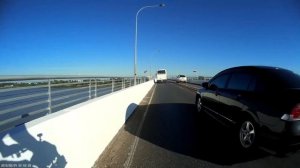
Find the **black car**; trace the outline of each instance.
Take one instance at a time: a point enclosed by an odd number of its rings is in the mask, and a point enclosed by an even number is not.
[[[300,76],[288,70],[274,67],[258,66],[242,66],[227,69],[219,73],[208,82],[204,82],[196,95],[196,101],[197,111],[201,113],[206,112],[215,119],[229,125],[233,126],[235,133],[235,139],[241,148],[247,150],[252,149],[256,145],[258,138],[267,139],[278,142],[285,142],[279,144],[296,144],[300,142]]]

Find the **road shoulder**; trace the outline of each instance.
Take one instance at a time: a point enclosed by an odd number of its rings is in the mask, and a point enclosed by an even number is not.
[[[128,120],[124,124],[116,135],[106,148],[99,157],[95,163],[93,167],[95,168],[99,168],[122,167],[128,167],[132,161],[134,153],[134,149],[137,145],[137,132],[141,131],[143,118],[146,118],[145,113],[155,90],[155,85],[154,85],[140,103]]]

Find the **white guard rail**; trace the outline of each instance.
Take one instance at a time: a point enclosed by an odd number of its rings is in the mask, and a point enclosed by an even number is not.
[[[0,132],[2,131],[27,122],[40,117],[63,109],[85,101],[133,86],[133,78],[123,77],[79,77],[58,76],[54,77],[12,77],[8,78],[0,77]],[[143,83],[149,79],[146,78],[137,78],[137,84]]]
[[[81,168],[92,167],[102,152],[117,133],[130,115],[154,84],[153,80],[115,92],[96,98],[81,103],[64,109],[58,112],[50,114],[18,126],[12,129],[0,132],[0,167],[58,167]],[[90,94],[85,95],[89,96]]]

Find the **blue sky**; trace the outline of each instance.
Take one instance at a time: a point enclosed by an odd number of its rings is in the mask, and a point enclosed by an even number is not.
[[[138,38],[138,71],[141,76],[146,69],[153,72],[161,67],[167,69],[170,75],[182,74],[211,76],[226,68],[243,65],[265,65],[283,67],[300,74],[300,2],[295,0],[166,0],[38,0],[0,0],[0,75],[98,75],[133,76],[135,13],[143,6],[165,3],[167,7],[161,8],[149,8],[142,11],[139,17]],[[194,69],[198,73],[193,73]]]

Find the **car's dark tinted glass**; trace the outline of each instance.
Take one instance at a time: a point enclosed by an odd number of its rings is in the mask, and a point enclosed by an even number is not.
[[[161,74],[165,74],[166,73],[165,70],[160,70],[156,73]]]
[[[245,73],[234,73],[232,74],[227,87],[229,89],[240,90],[244,90],[245,92],[248,88],[250,82],[252,78],[252,75]]]
[[[211,81],[210,80],[210,85],[214,84],[215,85],[219,88],[221,89],[225,88],[227,80],[228,80],[229,76],[229,74],[224,74],[215,78]]]
[[[185,77],[185,75],[179,75],[179,77]]]
[[[275,90],[287,88],[300,88],[300,77],[299,75],[294,73],[291,71],[279,69],[275,69],[277,70],[269,70],[265,72],[260,74],[260,78],[257,80],[256,85],[256,90],[258,91]]]
[[[252,77],[252,78],[249,83],[248,88],[247,90],[250,91],[255,91],[256,90],[257,82],[257,77]]]
[[[278,80],[279,84],[283,86],[283,87],[290,88],[300,88],[300,77],[299,75],[292,72],[293,71],[283,70],[279,70],[273,73],[276,73],[274,74],[275,80]]]

